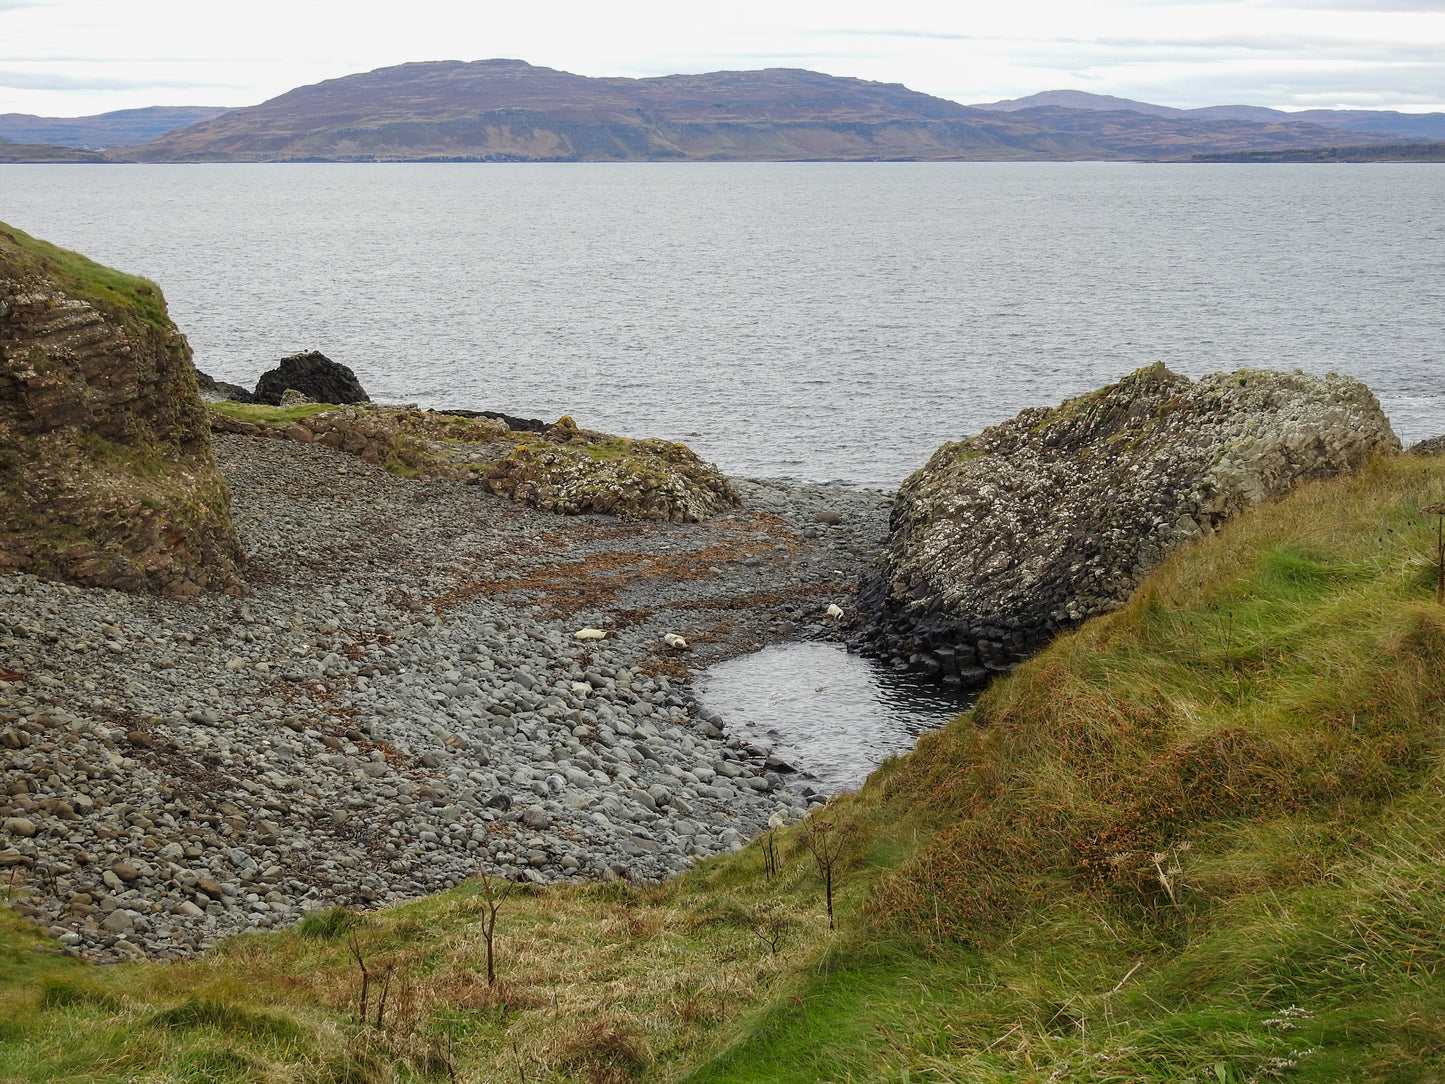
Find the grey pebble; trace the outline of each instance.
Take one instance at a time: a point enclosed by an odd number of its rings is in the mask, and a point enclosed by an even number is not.
[[[815,585],[820,597],[836,594],[835,568],[861,572],[861,561],[825,531],[793,559],[760,538],[769,555],[730,563],[705,579],[640,577],[618,589],[617,609],[657,615],[613,627],[614,610],[558,618],[528,596],[469,589],[520,577],[547,557],[544,536],[568,537],[568,561],[613,547],[669,553],[754,527],[753,513],[777,515],[801,543],[821,503],[881,536],[888,508],[872,493],[741,480],[745,512],[685,528],[648,524],[613,542],[588,537],[599,517],[549,517],[467,486],[401,481],[322,446],[218,436],[217,458],[233,490],[233,513],[250,555],[251,597],[170,600],[79,588],[19,574],[0,575],[0,659],[23,680],[0,682],[0,867],[17,874],[11,905],[58,932],[64,951],[97,959],[190,956],[243,929],[276,929],[324,906],[384,906],[462,882],[485,863],[493,872],[538,883],[618,876],[655,881],[745,843],[781,809],[790,821],[806,812],[808,799],[726,745],[723,718],[694,704],[689,684],[657,671],[664,632],[686,635],[694,669],[739,651],[790,613],[756,613],[735,643],[700,622],[700,601]],[[585,617],[616,634],[587,644],[571,637]],[[737,622],[736,609],[722,609],[718,628]]]

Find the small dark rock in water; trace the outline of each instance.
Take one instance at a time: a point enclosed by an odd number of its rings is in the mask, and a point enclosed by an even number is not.
[[[282,358],[277,367],[262,374],[254,393],[255,402],[277,406],[286,390],[293,389],[320,403],[337,404],[351,404],[371,401],[351,369],[331,360],[319,352],[311,351]]]
[[[196,375],[198,387],[203,397],[243,403],[253,403],[255,400],[252,392],[239,385],[216,380],[197,368]]]
[[[541,433],[551,428],[551,424],[539,419],[522,418],[495,411],[458,409],[431,410],[429,413],[466,418],[482,418],[502,421],[513,431]]]

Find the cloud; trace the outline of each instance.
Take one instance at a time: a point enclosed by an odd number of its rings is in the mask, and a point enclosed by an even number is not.
[[[55,91],[112,91],[166,89],[183,89],[224,86],[212,80],[168,80],[151,77],[137,78],[107,78],[92,76],[73,76],[50,72],[31,72],[0,69],[0,87],[12,89]]]
[[[1440,108],[1439,87],[1445,84],[1445,63],[1396,65],[1297,62],[1283,66],[1273,62],[1230,61],[1184,65],[1160,60],[1130,64],[1080,67],[1061,73],[1061,85],[1182,108],[1235,103],[1266,105],[1282,109],[1329,108],[1393,109],[1413,105]]]
[[[0,12],[42,7],[51,6],[48,0],[0,0]]]
[[[199,64],[238,64],[267,62],[264,58],[248,57],[192,57],[170,56],[91,56],[48,54],[0,55],[0,63],[45,64],[60,63],[128,65],[146,63]]]
[[[1304,61],[1339,60],[1392,63],[1439,63],[1443,55],[1439,43],[1385,40],[1351,39],[1327,35],[1246,33],[1208,37],[1102,37],[1083,39],[1059,38],[1045,46],[1127,54],[1145,54],[1158,59],[1178,59],[1193,55],[1236,54],[1242,56],[1267,56],[1279,59],[1297,58]]]
[[[939,32],[909,29],[895,29],[834,28],[830,29],[805,30],[800,33],[806,36],[855,37],[889,37],[916,40],[965,41],[986,40],[978,35],[947,32]]]
[[[733,68],[752,63],[790,62],[849,59],[881,59],[888,55],[874,52],[850,52],[841,55],[838,51],[794,51],[771,52],[753,51],[730,51],[726,53],[702,54],[690,54],[684,57],[670,57],[665,63],[652,65],[648,70],[655,70],[658,75],[676,74],[680,70],[692,71],[713,70],[720,64]]]
[[[1254,6],[1303,10],[1317,10],[1363,11],[1381,13],[1445,13],[1445,0],[1254,0]]]
[[[1327,10],[1334,11],[1354,11],[1386,14],[1445,13],[1445,0],[1246,0],[1248,6],[1258,9],[1289,11]],[[1221,0],[1132,0],[1135,5],[1155,8],[1170,7],[1192,7],[1221,6]]]
[[[926,41],[968,41],[990,50],[1005,51],[1015,59],[1025,63],[1061,54],[1146,54],[1150,56],[1176,58],[1193,54],[1267,54],[1282,58],[1342,58],[1396,62],[1436,62],[1445,52],[1439,42],[1402,39],[1349,37],[1338,35],[1280,32],[1248,32],[1202,36],[1179,36],[1116,35],[1043,37],[956,34],[895,29],[835,29],[804,32],[807,37],[823,36],[847,38],[895,38]]]

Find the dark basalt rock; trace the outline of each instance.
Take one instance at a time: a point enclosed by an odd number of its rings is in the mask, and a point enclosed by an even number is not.
[[[1418,442],[1409,448],[1409,453],[1413,455],[1426,456],[1435,456],[1445,454],[1445,435],[1441,435]]]
[[[1255,370],[1206,376],[1195,382],[1157,365],[1055,408],[1034,408],[976,437],[945,445],[901,487],[893,510],[889,544],[877,571],[860,585],[858,604],[870,623],[856,643],[873,653],[955,683],[981,684],[993,673],[1011,670],[1060,631],[1123,605],[1140,583],[1175,548],[1214,530],[1249,504],[1282,496],[1300,483],[1353,470],[1376,452],[1399,452],[1400,446],[1375,398],[1364,385],[1350,378]]]
[[[249,404],[256,402],[252,392],[239,385],[217,380],[196,368],[195,373],[198,387],[203,399],[211,401],[230,401]]]
[[[282,358],[277,367],[262,374],[254,390],[254,402],[279,407],[284,391],[290,389],[300,392],[315,402],[342,405],[371,402],[351,368],[333,361],[316,350]]]

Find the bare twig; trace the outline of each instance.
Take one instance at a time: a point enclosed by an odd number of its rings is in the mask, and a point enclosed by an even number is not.
[[[814,815],[805,822],[804,842],[814,859],[817,870],[824,884],[827,915],[830,930],[835,929],[833,893],[837,863],[842,851],[846,832],[832,822],[824,820],[820,815]]]
[[[1143,961],[1140,961],[1131,968],[1119,982],[1108,994],[1111,995],[1118,992],[1139,969],[1143,966]]]
[[[383,974],[381,990],[378,1000],[375,1025],[378,1029],[382,1029],[387,998],[390,988],[394,965],[388,963]]]
[[[482,882],[486,908],[486,913],[483,919],[483,932],[486,948],[486,966],[488,987],[494,987],[496,983],[495,958],[495,932],[498,914],[513,886],[510,881],[499,895],[494,889],[492,880],[485,868],[479,867],[479,876]]]
[[[1423,513],[1437,516],[1437,604],[1445,605],[1445,502],[1438,502],[1422,509]]]
[[[367,1016],[370,976],[354,929],[350,932],[349,947],[351,953],[357,964],[361,974],[361,987],[360,991],[358,1017],[364,1025],[367,1021]]]

